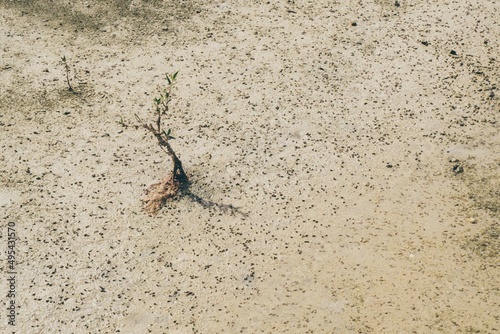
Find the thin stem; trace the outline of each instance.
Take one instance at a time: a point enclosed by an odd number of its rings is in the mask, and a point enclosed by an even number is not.
[[[64,57],[63,55],[62,59],[64,63],[66,72],[66,76],[68,88],[69,91],[74,93],[74,90],[72,86],[71,85],[69,77],[69,71],[70,69],[67,63],[65,55]]]

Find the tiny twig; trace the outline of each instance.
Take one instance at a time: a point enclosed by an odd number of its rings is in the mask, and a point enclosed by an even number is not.
[[[75,92],[72,86],[71,85],[69,77],[69,73],[70,69],[65,56],[64,57],[63,55],[62,60],[65,66],[68,89],[70,92],[75,93]]]

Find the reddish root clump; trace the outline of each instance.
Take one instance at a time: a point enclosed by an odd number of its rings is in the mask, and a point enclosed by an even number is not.
[[[181,162],[171,147],[167,140],[163,140],[161,136],[157,136],[161,147],[165,147],[167,153],[171,159],[174,167],[167,176],[160,181],[151,185],[145,192],[146,196],[143,200],[144,210],[150,214],[155,214],[169,201],[173,200],[180,194],[182,190],[186,190],[189,186],[189,180],[183,169]],[[152,128],[145,127],[151,130]]]
[[[145,191],[146,195],[143,200],[144,210],[150,214],[155,214],[169,201],[173,200],[180,194],[182,190],[186,190],[188,188],[189,184],[188,178],[183,169],[181,162],[173,151],[168,143],[166,145],[167,151],[171,158],[174,165],[173,170],[165,178],[158,182],[153,184]]]
[[[150,214],[157,214],[160,209],[169,201],[174,199],[178,194],[181,188],[180,182],[175,180],[171,174],[160,181],[151,185],[145,192],[146,196],[142,199],[145,211]]]

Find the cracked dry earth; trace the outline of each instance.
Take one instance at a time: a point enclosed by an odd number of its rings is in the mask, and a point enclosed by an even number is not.
[[[493,0],[396,1],[376,0],[341,2],[323,0],[267,1],[216,0],[52,1],[1,1],[0,6],[0,186],[2,297],[0,332],[31,333],[497,333],[500,329],[499,229],[500,205],[499,66],[500,4]],[[246,214],[239,216],[204,207],[186,196],[170,203],[153,218],[140,209],[144,189],[164,177],[170,162],[151,136],[136,124],[134,113],[147,120],[151,115],[152,100],[166,73],[180,70],[168,122],[176,139],[171,142],[192,182],[190,191],[202,200],[237,208]],[[7,322],[7,223],[14,222],[17,235],[16,325]],[[69,91],[62,57],[66,57],[74,93]]]

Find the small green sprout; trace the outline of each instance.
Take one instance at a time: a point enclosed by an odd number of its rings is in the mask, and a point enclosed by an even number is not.
[[[120,120],[116,122],[120,125],[126,128],[128,127],[128,123],[127,125],[122,115],[120,115]]]

